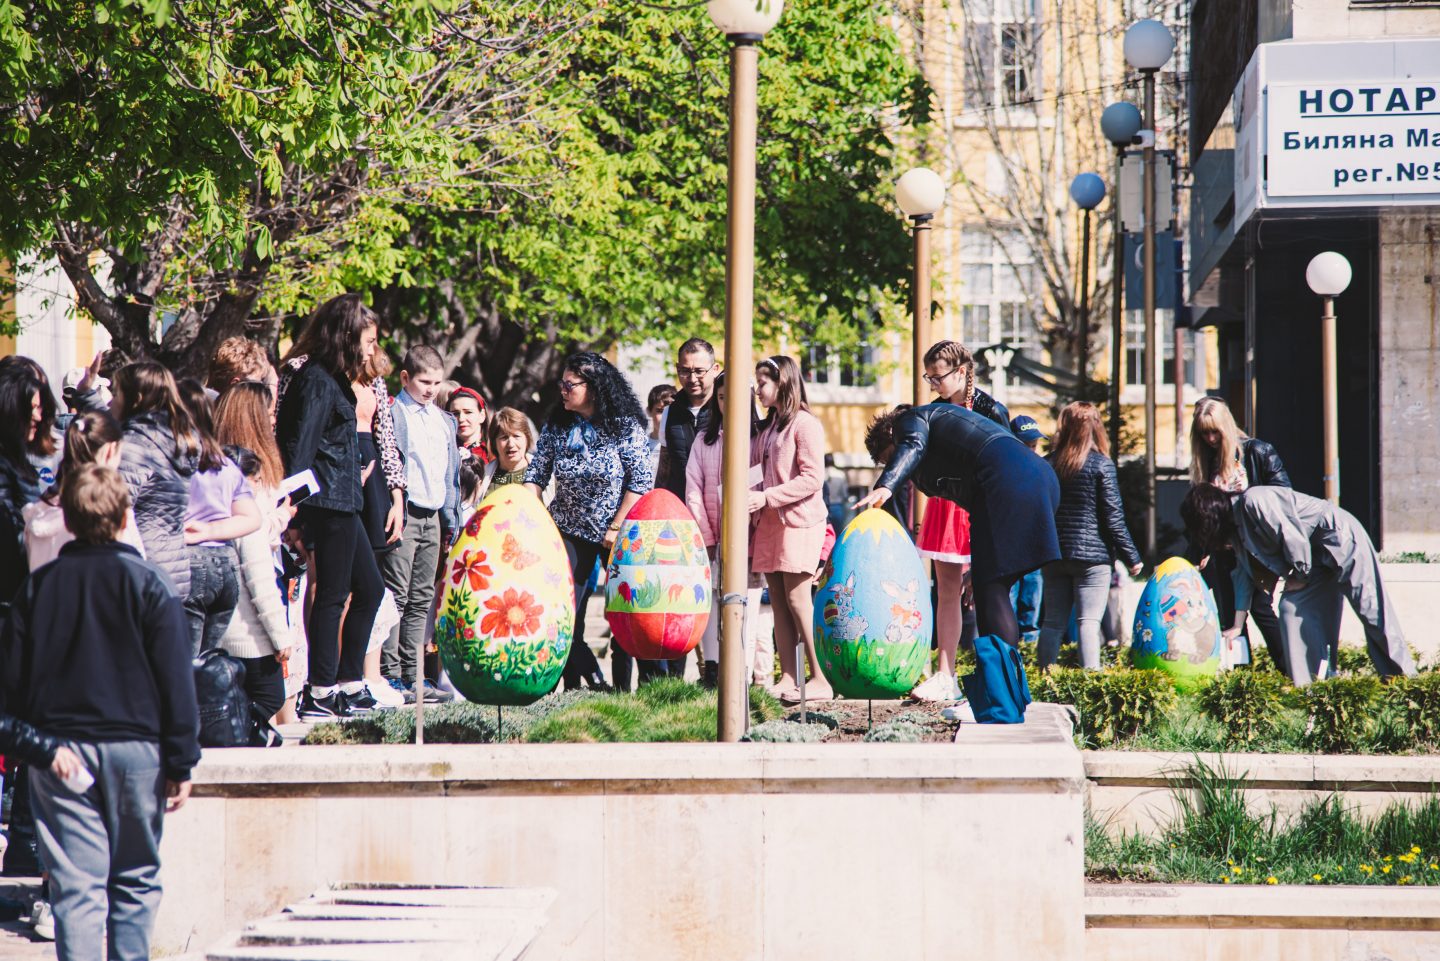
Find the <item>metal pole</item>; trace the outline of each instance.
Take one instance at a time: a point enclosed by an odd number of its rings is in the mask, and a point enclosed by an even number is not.
[[[922,214],[913,217],[914,263],[913,319],[912,330],[912,397],[915,407],[926,403],[927,387],[923,359],[929,343],[928,323],[931,302],[930,257],[929,253],[932,215]],[[912,483],[910,498],[910,528],[918,540],[924,513],[925,496]]]
[[[1154,561],[1157,542],[1157,496],[1155,440],[1157,429],[1157,384],[1159,368],[1156,323],[1155,256],[1155,190],[1156,186],[1154,133],[1155,121],[1155,70],[1144,70],[1145,121],[1152,133],[1143,149],[1143,242],[1145,429],[1145,463],[1147,496],[1146,521],[1146,551],[1149,559]]]
[[[1324,484],[1326,500],[1339,507],[1340,467],[1338,456],[1338,417],[1336,320],[1333,297],[1325,296],[1323,300],[1322,336],[1324,454]]]
[[[1186,338],[1182,335],[1182,331],[1178,324],[1173,324],[1173,339],[1174,418],[1174,446],[1175,466],[1180,469],[1185,467],[1182,457],[1182,444],[1184,433],[1182,425],[1182,415],[1184,408],[1184,347]]]
[[[1088,380],[1089,328],[1090,303],[1089,288],[1089,277],[1091,234],[1091,209],[1087,208],[1083,210],[1083,224],[1081,258],[1079,324],[1077,350],[1077,372],[1080,382],[1080,390],[1083,400]]]
[[[748,509],[751,384],[753,379],[752,336],[754,280],[754,233],[758,60],[757,37],[732,36],[727,248],[725,361],[728,372],[724,424],[721,561],[721,624],[717,740],[737,742],[747,729],[748,701],[744,659],[745,608],[748,582]]]
[[[1120,458],[1120,435],[1122,419],[1121,396],[1123,386],[1125,347],[1124,322],[1124,226],[1119,205],[1119,186],[1124,153],[1124,147],[1117,147],[1116,152],[1112,215],[1113,228],[1112,247],[1112,299],[1111,334],[1112,338],[1109,429],[1112,458],[1118,466]]]

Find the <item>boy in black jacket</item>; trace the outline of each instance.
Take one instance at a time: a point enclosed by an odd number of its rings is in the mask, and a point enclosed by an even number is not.
[[[115,538],[124,527],[129,500],[126,484],[114,470],[91,464],[72,473],[64,483],[60,500],[66,524],[77,540],[61,549],[60,558],[32,573],[22,585],[0,638],[0,709],[67,741],[94,778],[94,785],[77,794],[50,770],[34,769],[31,787],[43,862],[49,870],[59,960],[103,958],[108,928],[111,959],[147,959],[154,916],[160,900],[158,853],[164,812],[178,810],[189,795],[191,770],[199,758],[198,717],[184,611],[163,573]]]

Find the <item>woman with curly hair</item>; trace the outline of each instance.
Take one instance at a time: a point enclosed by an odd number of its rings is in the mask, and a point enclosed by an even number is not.
[[[564,540],[574,576],[576,609],[574,638],[564,675],[566,689],[577,687],[583,679],[591,688],[606,689],[604,676],[583,638],[585,609],[593,570],[602,552],[609,551],[631,506],[654,485],[649,463],[645,412],[627,379],[612,365],[596,352],[578,352],[567,359],[559,383],[563,408],[544,426],[525,476],[525,484],[538,498],[553,476],[556,488],[549,510]],[[616,646],[612,654],[615,685],[628,690],[631,658]]]
[[[1352,514],[1323,500],[1280,486],[1255,486],[1235,495],[1207,482],[1192,486],[1180,508],[1191,545],[1207,558],[1229,548],[1237,558],[1233,576],[1236,595],[1237,624],[1223,632],[1227,645],[1241,632],[1251,590],[1273,591],[1279,579],[1285,582],[1279,605],[1279,622],[1287,657],[1287,673],[1297,687],[1333,674],[1344,602],[1348,602],[1364,628],[1369,656],[1382,680],[1416,673],[1416,668],[1380,575],[1380,563],[1366,530]]]

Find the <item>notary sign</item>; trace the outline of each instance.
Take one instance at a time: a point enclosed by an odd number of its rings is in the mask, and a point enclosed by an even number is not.
[[[1269,84],[1266,90],[1267,124],[1266,191],[1269,196],[1440,194],[1440,80],[1409,80],[1335,85],[1321,83]]]

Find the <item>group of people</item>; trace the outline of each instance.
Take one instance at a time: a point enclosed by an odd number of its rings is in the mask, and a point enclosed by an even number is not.
[[[200,749],[194,666],[220,654],[240,662],[258,744],[273,741],[272,721],[341,719],[409,701],[453,698],[428,650],[444,556],[478,502],[495,487],[521,484],[546,502],[564,542],[574,578],[577,634],[562,677],[567,688],[628,689],[633,680],[685,672],[685,660],[634,662],[612,647],[609,679],[583,635],[587,601],[630,507],[656,485],[680,497],[695,517],[718,581],[724,431],[745,430],[750,447],[750,539],[744,651],[746,674],[787,702],[831,696],[816,657],[812,609],[816,578],[834,541],[825,431],[808,404],[801,366],[790,356],[765,357],[755,366],[747,424],[725,424],[726,381],[712,345],[695,337],[678,349],[676,379],[640,400],[624,375],[598,353],[568,356],[558,381],[561,406],[539,431],[518,409],[489,410],[479,392],[448,381],[444,358],[423,344],[404,353],[393,398],[376,315],[353,293],[318,306],[277,368],[261,345],[240,336],[220,344],[203,385],[149,360],[106,367],[104,359],[65,377],[62,412],[44,370],[24,357],[0,359],[0,597],[11,599],[0,635],[0,750],[10,759],[9,778],[25,777],[11,825],[31,819],[49,880],[61,958],[95,958],[108,932],[111,957],[147,957],[163,812],[183,805]],[[917,546],[935,564],[938,670],[915,690],[919,698],[956,699],[955,658],[969,607],[978,632],[1019,644],[1016,596],[1044,595],[1038,661],[1053,664],[1074,611],[1084,667],[1100,666],[1101,627],[1116,562],[1140,572],[1099,410],[1082,401],[1064,407],[1045,457],[1039,427],[975,387],[975,359],[961,343],[940,341],[923,358],[937,402],[888,410],[869,425],[865,444],[882,473],[858,508],[909,502],[900,492],[929,495]],[[1182,510],[1193,551],[1221,601],[1230,644],[1253,615],[1276,663],[1299,684],[1324,675],[1334,660],[1342,598],[1360,615],[1377,670],[1386,677],[1414,671],[1365,532],[1345,511],[1293,491],[1274,448],[1240,433],[1222,401],[1206,398],[1195,409],[1193,486]],[[696,667],[702,683],[715,684],[718,667],[718,608],[701,643]],[[769,589],[774,638],[756,628],[761,591]],[[1278,619],[1271,597],[1284,579]]]

